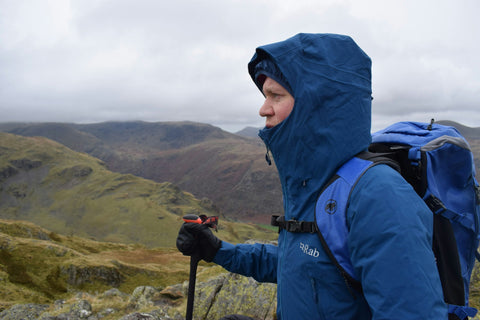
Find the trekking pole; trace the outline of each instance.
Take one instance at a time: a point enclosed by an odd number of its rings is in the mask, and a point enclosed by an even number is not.
[[[187,301],[186,320],[193,320],[193,315],[195,292],[196,276],[198,264],[201,259],[199,254],[193,254],[190,259],[190,268],[189,283]],[[208,217],[204,215],[199,216],[192,214],[183,217],[184,222],[188,223],[192,223],[205,224],[217,231],[218,220],[217,216]]]
[[[193,318],[194,300],[195,292],[196,276],[197,268],[198,264],[201,259],[196,255],[192,255],[190,261],[190,272],[189,279],[188,296],[187,301],[186,320],[192,320]]]

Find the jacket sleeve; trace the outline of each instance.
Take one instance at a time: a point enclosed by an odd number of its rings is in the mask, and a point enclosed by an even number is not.
[[[432,249],[433,215],[420,197],[418,197],[412,187],[394,170],[384,165],[377,165],[366,172],[352,192],[347,217],[350,229],[348,243],[352,262],[361,281],[365,296],[372,313],[372,320],[379,319],[447,319],[447,309],[443,299],[442,289]]]
[[[234,245],[224,241],[222,241],[222,246],[217,253],[213,261],[228,270],[228,271],[252,277],[259,282],[269,282],[276,283],[277,279],[277,246],[268,244],[240,244]]]

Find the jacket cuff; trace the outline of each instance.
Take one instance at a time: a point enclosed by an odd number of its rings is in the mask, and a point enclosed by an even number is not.
[[[214,263],[221,265],[226,261],[229,260],[232,254],[232,250],[234,250],[235,246],[235,245],[229,243],[224,241],[221,242],[221,247],[217,252],[213,260]]]

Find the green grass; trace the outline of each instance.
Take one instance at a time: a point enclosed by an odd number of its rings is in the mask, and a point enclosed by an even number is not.
[[[149,249],[140,245],[131,245],[101,242],[75,237],[63,236],[43,229],[30,223],[24,222],[0,220],[0,284],[3,288],[0,292],[0,307],[4,308],[13,304],[30,302],[39,303],[50,303],[57,299],[66,298],[71,295],[70,291],[102,292],[112,288],[111,279],[120,278],[116,286],[123,292],[130,293],[139,285],[150,285],[158,288],[184,281],[188,276],[188,258],[181,255],[176,249],[170,248]],[[75,270],[77,279],[72,279],[72,273],[68,270]]]
[[[0,284],[3,288],[0,292],[0,310],[17,303],[50,303],[59,299],[68,299],[75,292],[101,293],[114,287],[130,295],[136,287],[145,285],[161,288],[188,280],[189,270],[189,257],[184,256],[175,248],[149,248],[140,244],[126,244],[96,241],[75,236],[67,236],[44,229],[29,222],[5,220],[0,220]],[[263,234],[265,229],[243,224],[223,221],[217,235],[232,242],[243,237]],[[198,272],[200,281],[224,271],[221,267],[201,261]],[[233,228],[236,233],[230,233]],[[76,273],[76,278],[71,277]]]

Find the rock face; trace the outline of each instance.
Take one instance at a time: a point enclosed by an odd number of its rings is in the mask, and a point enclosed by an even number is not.
[[[78,286],[96,280],[100,281],[109,285],[113,287],[117,287],[121,284],[122,280],[122,276],[119,271],[115,268],[99,267],[86,267],[82,268],[74,265],[67,266],[69,267],[62,268],[61,273],[67,275],[67,282],[71,285]]]
[[[8,310],[0,313],[0,319],[5,320],[16,320],[18,319],[33,320],[37,319],[49,306],[48,305],[32,304],[24,304],[22,305],[15,305]]]
[[[186,312],[179,312],[179,307],[187,296],[188,282],[182,284],[173,285],[162,290],[149,286],[137,287],[131,295],[123,293],[116,289],[111,289],[96,296],[84,293],[79,293],[67,303],[65,300],[59,300],[51,305],[27,304],[15,305],[8,309],[0,312],[0,319],[4,320],[23,319],[60,320],[78,320],[83,319],[98,320],[108,316],[111,319],[131,320],[144,319],[160,320],[165,319],[183,320]],[[223,273],[205,282],[197,283],[195,299],[194,319],[199,320],[219,319],[223,316],[230,314],[240,314],[263,320],[275,320],[276,300],[276,284],[261,284],[250,278],[231,273]],[[125,307],[121,309],[111,308],[109,301],[115,301],[118,306],[121,301]],[[103,300],[105,307],[98,306],[99,302]],[[95,303],[95,308],[91,306]]]
[[[252,317],[256,319],[274,319],[276,307],[276,284],[263,283],[259,283],[252,278],[245,277],[237,274],[227,273],[219,276],[207,282],[201,283],[196,289],[194,316],[199,319],[217,319],[229,314],[240,314]]]

